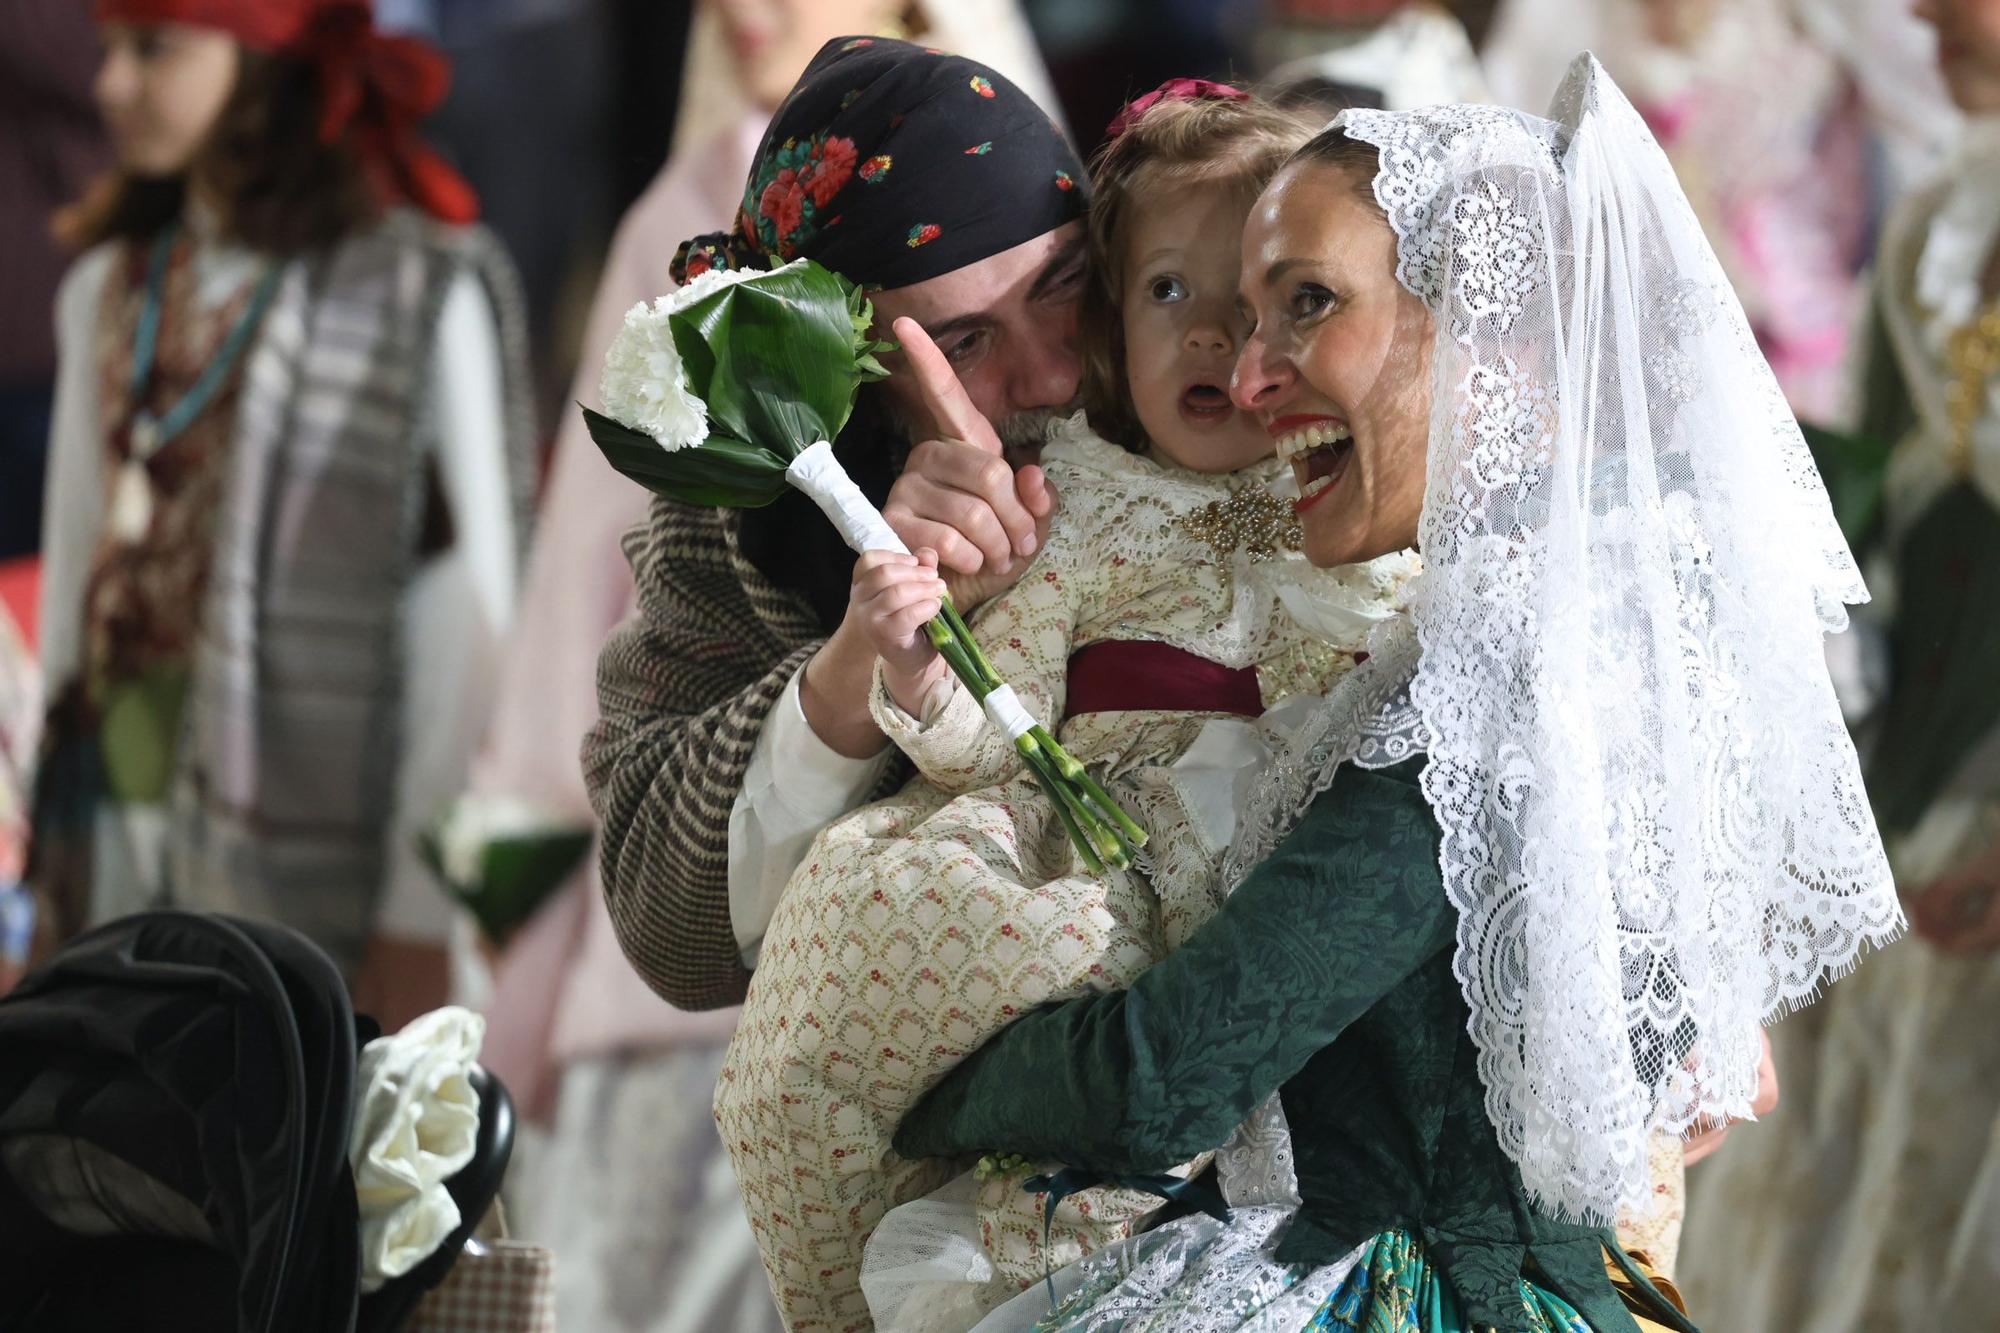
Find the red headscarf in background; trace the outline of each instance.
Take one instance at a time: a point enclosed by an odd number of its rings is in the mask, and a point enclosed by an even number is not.
[[[445,222],[468,223],[478,216],[478,199],[467,182],[417,136],[417,123],[441,102],[449,82],[449,65],[443,54],[418,38],[380,33],[374,26],[371,0],[97,0],[97,20],[143,24],[174,23],[226,31],[250,49],[301,59],[315,69],[318,85],[320,139],[328,145],[345,139],[358,155],[378,194],[388,203],[409,203]]]

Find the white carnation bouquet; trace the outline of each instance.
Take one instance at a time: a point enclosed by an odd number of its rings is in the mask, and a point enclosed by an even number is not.
[[[612,467],[658,494],[686,504],[742,508],[764,506],[793,486],[815,500],[853,550],[909,551],[836,460],[830,442],[847,422],[860,384],[887,376],[876,355],[890,345],[870,339],[873,311],[858,288],[808,259],[762,272],[710,270],[672,294],[632,307],[607,355],[601,385],[605,414],[583,409],[590,432]],[[1092,872],[1128,864],[1147,836],[1026,709],[989,663],[948,595],[926,632],[947,664],[1011,741],[1058,811],[1083,862]]]
[[[418,836],[418,853],[454,898],[468,909],[489,941],[502,947],[581,866],[594,837],[588,825],[501,794],[469,793],[458,798],[438,821]]]

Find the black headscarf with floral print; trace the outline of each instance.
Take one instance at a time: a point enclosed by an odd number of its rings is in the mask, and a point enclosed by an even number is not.
[[[760,145],[733,229],[694,238],[681,246],[670,270],[677,283],[714,268],[758,267],[804,255],[870,290],[907,286],[976,263],[1085,215],[1088,179],[1061,131],[1027,95],[992,69],[971,60],[889,38],[836,38],[821,49],[776,113]]]

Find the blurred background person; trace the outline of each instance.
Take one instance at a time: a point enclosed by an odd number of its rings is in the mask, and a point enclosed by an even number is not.
[[[653,994],[624,958],[607,917],[594,849],[495,960],[485,1059],[547,1133],[528,1135],[509,1192],[516,1232],[558,1248],[558,1325],[565,1329],[638,1331],[776,1329],[778,1320],[709,1106],[736,1010],[683,1013]],[[730,225],[767,119],[819,48],[833,37],[864,32],[931,43],[990,63],[1053,111],[1048,81],[1014,0],[714,0],[696,6],[672,154],[618,227],[586,325],[570,400],[596,406],[603,355],[629,307],[672,290],[668,267],[680,239]],[[597,719],[596,664],[605,637],[634,607],[634,587],[620,539],[646,518],[649,494],[608,467],[571,404],[559,420],[554,457],[525,578],[521,612],[500,662],[499,690],[465,807],[510,810],[513,823],[588,830],[592,817],[577,756],[582,737]]]
[[[1433,104],[1492,101],[1468,32],[1460,17],[1432,0],[1267,0],[1264,19],[1251,44],[1265,86],[1275,95],[1305,95],[1332,113],[1349,105],[1405,110]]]
[[[39,668],[8,604],[0,599],[0,996],[12,988],[28,962],[35,924],[34,901],[22,882],[28,839],[28,780],[33,749],[40,725]]]
[[[67,260],[51,232],[50,220],[57,207],[74,200],[109,161],[109,150],[90,94],[98,63],[98,44],[87,7],[74,0],[11,0],[0,8],[0,564],[31,557],[39,548],[44,467],[55,376],[55,345],[50,314],[57,284]]]
[[[1850,335],[1860,318],[1865,273],[1883,212],[1938,147],[1933,137],[1948,112],[1925,79],[1910,76],[1923,40],[1905,0],[1503,0],[1482,56],[1496,100],[1514,106],[1540,105],[1574,50],[1591,49],[1620,83],[1667,152],[1794,411],[1815,424],[1843,424],[1851,418]]]
[[[649,55],[657,51],[662,27],[684,35],[687,5],[625,0],[376,0],[378,25],[387,31],[406,32],[433,42],[451,60],[452,86],[424,124],[427,137],[444,152],[479,195],[482,220],[512,258],[525,294],[537,416],[545,440],[565,407],[583,300],[617,212],[616,155],[628,149],[615,132],[622,101],[642,78],[659,81],[657,62],[641,71],[619,63],[636,38]]]
[[[449,904],[417,857],[415,834],[463,783],[514,596],[530,455],[520,298],[510,266],[474,220],[475,196],[411,128],[443,92],[448,70],[431,48],[376,33],[364,0],[103,0],[95,7],[105,54],[94,85],[118,162],[63,219],[65,237],[87,251],[64,278],[57,304],[59,375],[50,444],[40,648],[50,706],[35,799],[31,883],[61,933],[160,904],[233,911],[292,924],[332,955],[350,979],[357,1005],[392,1027],[443,1000]]]
[[[1427,90],[1449,86],[1483,87],[1471,55],[1491,21],[1495,0],[1022,0],[1029,20],[1085,160],[1102,142],[1102,129],[1128,99],[1172,77],[1202,77],[1244,84],[1292,62],[1328,62],[1319,76],[1302,67],[1284,74],[1340,85],[1308,89],[1328,105],[1374,105],[1373,96],[1416,105],[1435,100]]]
[[[1873,1333],[1993,1327],[1993,1295],[2000,1278],[2000,1055],[1991,1024],[2000,1003],[2000,530],[2000,1],[1920,0],[1916,12],[1935,26],[1939,70],[1966,123],[1946,170],[1900,203],[1888,222],[1876,268],[1862,426],[1895,446],[1888,454],[1880,511],[1859,546],[1876,600],[1857,621],[1887,638],[1888,686],[1861,725],[1870,795],[1915,932],[1810,1015],[1792,1018],[1773,1032],[1788,1105],[1769,1127],[1743,1135],[1693,1191],[1683,1274],[1690,1295],[1736,1333]]]

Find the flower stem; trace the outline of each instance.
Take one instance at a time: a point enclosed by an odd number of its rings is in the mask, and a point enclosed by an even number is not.
[[[1023,762],[1053,806],[1082,862],[1093,876],[1103,874],[1107,864],[1121,869],[1130,865],[1133,851],[1146,844],[1147,835],[1039,722],[1013,742]],[[938,615],[925,625],[927,637],[965,688],[982,707],[988,696],[1005,684],[947,594]]]
[[[1109,819],[1122,836],[1122,841],[1134,850],[1147,846],[1149,836],[1145,829],[1130,818],[1107,792],[1085,771],[1080,771],[1076,780],[1086,796]]]
[[[980,675],[987,683],[989,689],[1000,687],[1004,682],[978,645],[977,641],[947,593],[942,603],[941,617],[947,621],[954,632],[967,647]]]
[[[1102,875],[1105,868],[1090,839],[1079,825],[1059,785],[1056,775],[1045,767],[1039,757],[1027,756],[1027,767],[1052,803],[1067,832],[1074,847],[1092,875]]]
[[[1059,772],[1070,781],[1076,781],[1084,772],[1083,766],[1066,752],[1043,725],[1038,724],[1030,733],[1046,751]]]

